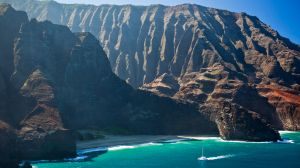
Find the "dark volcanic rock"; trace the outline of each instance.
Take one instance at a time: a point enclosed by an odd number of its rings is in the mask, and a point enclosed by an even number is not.
[[[17,0],[1,0],[0,2],[4,2],[11,3],[15,8],[23,10],[27,12],[31,18],[36,18],[41,21],[50,19],[53,23],[66,25],[73,31],[89,31],[99,39],[104,48],[107,53],[114,72],[121,78],[125,80],[133,86],[138,87],[150,82],[165,73],[168,73],[178,77],[182,76],[191,72],[197,72],[203,68],[211,67],[214,63],[221,63],[232,70],[249,75],[254,73],[261,72],[267,77],[278,78],[283,78],[282,75],[288,73],[292,81],[299,80],[299,46],[294,44],[287,39],[282,37],[278,33],[262,22],[256,17],[248,15],[244,13],[237,13],[194,5],[187,4],[175,6],[165,6],[161,5],[141,6],[123,5],[125,6],[107,5],[96,6],[90,5],[74,5],[60,4],[53,1],[42,2],[33,0],[25,0],[22,4]]]
[[[17,141],[16,143],[17,137],[16,139],[17,136],[13,128],[10,127],[7,123],[3,122],[0,119],[0,158],[1,156],[0,163],[0,167],[7,168],[16,168],[18,167],[18,163],[19,157],[18,159],[18,154]]]
[[[261,120],[265,120],[276,129],[287,129],[298,130],[299,112],[297,102],[290,102],[280,96],[275,102],[271,97],[269,90],[263,92],[257,88],[258,84],[268,85],[273,83],[289,89],[289,94],[297,95],[294,89],[299,82],[299,46],[294,44],[285,38],[255,17],[242,13],[236,13],[194,5],[180,5],[172,7],[157,5],[142,7],[128,5],[124,6],[104,5],[100,6],[86,5],[63,5],[52,1],[46,2],[28,0],[21,4],[16,1],[8,1],[17,8],[27,11],[31,17],[41,20],[50,20],[55,23],[67,25],[72,31],[89,31],[97,37],[107,53],[114,72],[120,77],[135,87],[144,85],[142,89],[151,91],[156,94],[171,97],[178,100],[193,103],[198,103],[200,108],[209,105],[212,100],[220,103],[228,101],[241,107],[247,111],[251,111],[259,114]],[[103,109],[109,109],[106,101],[93,98],[86,97],[85,92],[89,93],[88,88],[95,87],[95,82],[86,87],[85,91],[79,91],[82,99],[91,99],[82,109],[76,109],[78,115],[83,111],[93,109],[89,104],[96,101]],[[75,99],[66,102],[65,111],[74,111],[71,105],[81,101],[81,98]],[[220,114],[209,114],[205,111],[201,111],[204,115],[209,117],[214,123]],[[104,110],[99,118],[111,117],[112,111]],[[121,102],[126,98],[119,96],[115,102]],[[87,115],[86,121],[90,120],[94,115]],[[251,100],[240,98],[251,95]],[[257,108],[256,104],[262,105],[264,110]],[[124,90],[131,90],[125,86]],[[109,76],[108,80],[115,77]],[[285,94],[285,91],[279,93]]]
[[[143,87],[142,89],[151,91],[159,95],[167,96],[186,101],[200,103],[200,106],[211,98],[222,97],[231,98],[233,89],[221,89],[225,92],[218,92],[216,87],[220,83],[224,83],[224,87],[228,86],[225,81],[221,81],[225,78],[238,81],[246,85],[261,84],[266,88],[270,88],[272,83],[283,89],[279,91],[274,96],[271,89],[259,89],[259,93],[253,96],[262,102],[256,101],[249,104],[250,100],[243,99],[235,101],[246,109],[259,113],[277,129],[299,130],[299,112],[298,99],[292,100],[286,97],[299,97],[294,86],[300,84],[300,50],[299,45],[294,44],[254,16],[243,13],[237,13],[194,5],[162,6],[163,5],[140,6],[126,5],[122,6],[108,5],[95,6],[91,5],[73,5],[59,4],[53,1],[43,2],[32,0],[25,0],[23,4],[15,0],[0,0],[0,2],[11,3],[14,7],[27,11],[30,17],[40,20],[50,20],[55,23],[66,25],[73,31],[89,31],[99,39],[107,54],[110,62],[115,73],[134,87]],[[266,111],[260,110],[254,106],[258,102]],[[174,80],[170,81],[164,80],[171,76]],[[257,92],[250,89],[250,94]],[[268,98],[267,102],[262,96]],[[249,94],[245,91],[244,95]]]
[[[0,109],[0,119],[6,122],[3,128],[3,134],[9,134],[1,139],[4,145],[0,148],[18,157],[13,160],[5,157],[0,159],[1,163],[11,162],[15,163],[21,159],[31,160],[40,159],[59,159],[76,156],[75,138],[71,130],[93,128],[106,130],[113,129],[122,129],[132,134],[218,134],[217,126],[204,115],[199,113],[197,104],[184,103],[164,97],[160,97],[145,91],[135,90],[124,81],[120,80],[112,71],[105,53],[99,44],[98,40],[89,33],[72,33],[67,27],[55,25],[48,21],[40,22],[35,20],[27,21],[25,13],[16,11],[8,5],[0,5],[0,19],[0,36],[10,32],[2,30],[12,24],[18,25],[19,29],[12,29],[11,39],[0,39],[1,44],[8,45],[0,51],[0,59],[14,64],[0,64],[0,94],[1,98]],[[10,20],[15,20],[20,14],[25,19],[19,22],[6,22]],[[10,126],[14,133],[9,132]],[[13,148],[9,143],[15,143]]]
[[[214,107],[221,107],[216,109],[220,110],[217,112],[220,113],[216,121],[217,122],[221,137],[224,139],[233,140],[239,140],[244,139],[250,141],[276,141],[281,139],[279,133],[275,133],[271,128],[271,125],[266,123],[266,121],[261,119],[261,117],[257,113],[249,111],[238,105],[227,102],[223,102],[219,105],[214,104]]]
[[[268,102],[276,108],[276,112],[278,113],[278,116],[281,121],[282,127],[283,129],[288,130],[296,131],[300,129],[300,96],[299,90],[295,90],[290,88],[284,87],[277,84],[267,85],[262,84],[257,87],[260,94],[261,95],[267,98]]]
[[[251,141],[275,141],[281,138],[275,129],[283,129],[283,122],[273,106],[268,103],[268,99],[264,98],[259,92],[254,85],[245,84],[243,81],[231,79],[231,74],[223,67],[219,65],[216,65],[202,72],[188,74],[177,80],[180,86],[172,97],[174,99],[186,101],[199,104],[200,112],[209,118],[218,125],[220,135],[225,139],[235,139]],[[164,83],[159,80],[155,80],[155,81],[142,87],[143,89],[152,91],[157,94],[164,94],[155,88],[162,85],[168,86],[168,83]]]
[[[42,66],[42,57],[47,58],[46,54],[50,53],[49,48],[50,44],[46,45],[38,34],[39,24],[35,21],[28,22],[26,13],[15,11],[10,5],[0,5],[0,21],[1,29],[0,33],[2,37],[8,37],[0,40],[5,48],[1,48],[1,59],[5,60],[4,64],[0,66],[1,72],[0,86],[1,100],[1,104],[0,108],[1,114],[1,118],[17,129],[16,134],[12,141],[15,141],[14,148],[18,149],[19,153],[11,154],[19,157],[17,159],[48,159],[53,157],[60,158],[68,156],[75,156],[76,147],[72,132],[65,129],[61,120],[60,113],[54,99],[54,88],[48,77],[40,69],[44,70]],[[11,20],[16,20],[16,22],[11,22]],[[71,35],[73,34],[69,31]]]
[[[170,97],[174,96],[178,91],[180,87],[180,86],[177,79],[173,76],[166,73],[165,73],[150,84],[149,85],[145,84],[142,89],[150,91],[157,94],[161,96],[165,96]]]

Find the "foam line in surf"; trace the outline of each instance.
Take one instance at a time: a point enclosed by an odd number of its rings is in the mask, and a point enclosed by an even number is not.
[[[108,148],[103,147],[99,147],[97,148],[92,148],[88,149],[78,150],[77,153],[78,155],[82,155],[90,153],[99,152],[104,152],[108,150]]]
[[[183,141],[186,141],[188,139],[184,138],[177,138],[179,139],[174,139],[162,141],[162,143],[175,143]]]
[[[221,139],[217,141],[221,142],[234,143],[245,143],[260,144],[267,144],[276,143],[291,144],[296,143],[292,140],[287,139],[279,140],[276,142],[269,141],[257,142],[246,141],[230,140],[223,140]]]
[[[127,149],[132,149],[136,147],[134,146],[130,146],[120,145],[122,146],[117,146],[109,147],[108,149],[109,151],[113,151]]]
[[[210,161],[224,159],[233,157],[236,155],[232,155],[231,154],[227,155],[224,155],[211,157],[207,157],[206,160]]]
[[[294,144],[295,142],[293,140],[287,139],[283,139],[282,141],[278,140],[277,143],[290,144]]]
[[[78,156],[75,158],[64,159],[64,161],[75,162],[83,161],[88,158],[88,156],[82,155],[83,156]]]
[[[260,144],[264,144],[275,143],[270,141],[256,142],[247,141],[233,140],[225,140],[222,139],[218,140],[218,142],[233,143],[247,143]]]
[[[163,144],[151,142],[149,143],[147,143],[136,145],[136,147],[141,147],[154,146],[159,146]]]
[[[147,143],[136,145],[127,145],[113,146],[108,148],[109,151],[114,151],[118,150],[131,149],[142,147],[153,146],[161,145],[163,144],[156,143],[150,142],[152,143]]]
[[[194,140],[221,140],[221,138],[219,137],[202,137],[198,136],[200,137],[186,136],[182,136],[182,138]]]
[[[298,133],[300,132],[294,131],[280,131],[278,132],[282,135],[283,134],[285,134]]]

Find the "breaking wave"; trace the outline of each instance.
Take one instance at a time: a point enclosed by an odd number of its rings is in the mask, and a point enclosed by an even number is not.
[[[221,138],[219,137],[202,137],[198,136],[200,137],[188,136],[187,136],[182,137],[186,139],[197,140],[221,140]]]
[[[78,155],[82,155],[90,153],[99,152],[104,152],[108,150],[107,148],[103,147],[99,147],[97,148],[91,148],[82,150],[78,150],[77,153]]]
[[[108,148],[108,151],[114,151],[128,149],[132,149],[140,147],[154,146],[161,145],[163,144],[156,143],[150,142],[152,143],[147,143],[136,145],[129,145],[131,146],[127,145],[113,146]]]
[[[267,144],[276,143],[289,144],[293,144],[294,142],[293,140],[287,139],[279,140],[276,142],[269,141],[257,142],[246,141],[230,140],[224,140],[220,139],[219,141],[218,139],[218,142],[222,142],[233,143],[245,143],[260,144]]]
[[[121,145],[123,146],[117,146],[109,147],[108,149],[109,151],[113,151],[127,149],[132,149],[136,147],[134,146],[125,146]]]
[[[297,133],[297,131],[279,131],[279,132],[281,135],[286,134]]]

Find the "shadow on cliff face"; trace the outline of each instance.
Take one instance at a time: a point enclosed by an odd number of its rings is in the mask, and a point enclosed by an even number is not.
[[[25,13],[16,11],[8,5],[0,5],[0,35],[6,36],[12,30],[10,39],[0,39],[0,43],[5,44],[7,48],[1,48],[0,60],[7,60],[8,64],[0,64],[0,95],[8,99],[0,106],[1,120],[7,121],[8,127],[3,127],[3,131],[8,131],[11,126],[15,136],[11,138],[17,145],[11,149],[16,149],[19,153],[12,152],[17,158],[12,162],[20,160],[60,159],[76,155],[75,139],[71,130],[93,127],[103,128],[108,127],[121,127],[129,130],[135,134],[206,134],[217,133],[216,125],[200,113],[196,105],[176,101],[169,98],[163,98],[144,91],[135,90],[124,81],[120,80],[111,70],[110,65],[105,53],[99,44],[98,40],[89,33],[79,33],[73,34],[67,27],[52,24],[48,21],[40,22],[34,20],[28,21]],[[3,139],[5,145],[0,149],[11,150],[6,148],[10,140]],[[10,157],[0,160],[6,162],[11,162]],[[6,29],[11,23],[15,29]],[[16,18],[17,22],[7,22]],[[19,23],[16,17],[23,18]]]

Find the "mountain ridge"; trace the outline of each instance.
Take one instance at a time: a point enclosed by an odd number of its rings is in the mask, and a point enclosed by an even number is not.
[[[72,5],[61,5],[55,2],[55,5],[48,4],[41,8],[40,11],[27,11],[32,14],[30,17],[40,20],[50,20],[55,23],[69,26],[72,31],[89,31],[98,38],[107,53],[114,71],[118,76],[125,80],[134,87],[138,87],[145,83],[149,83],[159,76],[164,73],[172,73],[178,77],[186,73],[198,71],[200,65],[192,65],[197,61],[191,60],[184,60],[181,55],[187,55],[186,59],[196,59],[193,52],[199,52],[199,45],[205,44],[205,42],[198,41],[193,41],[193,38],[201,37],[196,33],[201,33],[206,37],[210,37],[206,34],[220,34],[220,37],[216,36],[211,36],[207,41],[211,42],[211,45],[216,48],[217,52],[208,47],[213,53],[221,52],[220,47],[215,44],[214,40],[219,41],[216,43],[227,43],[230,39],[234,40],[243,37],[242,31],[243,25],[239,26],[230,21],[236,17],[240,19],[249,19],[259,27],[267,36],[273,36],[273,34],[293,48],[300,48],[288,40],[280,36],[276,31],[272,30],[266,25],[259,21],[257,17],[251,16],[244,13],[234,13],[224,10],[219,10],[212,8],[208,8],[196,5],[181,5],[168,7],[159,5],[139,7],[133,6],[121,6],[111,5],[95,6],[77,5],[73,7]],[[263,51],[267,54],[263,46],[250,36],[250,38],[258,48],[257,51]],[[222,30],[222,22],[224,22],[227,30],[232,38],[226,37]],[[25,9],[31,6],[39,6],[38,2],[33,3],[19,8]],[[194,42],[185,46],[179,42],[185,38],[187,38],[183,41]],[[234,52],[239,52],[234,50],[225,52],[228,58]],[[125,47],[124,41],[128,41],[133,47]],[[229,25],[236,25],[234,30],[227,29]],[[239,34],[233,36],[231,31],[235,31]],[[172,34],[175,35],[173,43],[172,41]],[[224,36],[224,42],[221,41],[221,36]],[[172,48],[167,51],[165,47]],[[226,16],[229,20],[226,24]],[[172,26],[172,24],[178,24],[178,26]],[[186,36],[176,35],[178,33]],[[220,20],[220,16],[225,18]],[[261,26],[265,26],[265,28],[260,28]],[[82,14],[78,15],[81,10]],[[51,13],[55,13],[55,17]],[[179,26],[183,26],[182,30]]]
[[[136,134],[196,134],[219,133],[223,139],[258,141],[276,141],[280,139],[279,130],[300,130],[300,90],[299,47],[281,36],[275,31],[255,18],[244,14],[235,14],[225,11],[189,5],[170,8],[159,6],[139,8],[129,7],[104,7],[93,10],[76,6],[76,10],[63,9],[59,4],[21,4],[20,8],[28,8],[31,15],[38,14],[37,19],[65,23],[74,31],[89,31],[93,33],[72,33],[67,27],[55,25],[48,21],[29,20],[24,12],[17,12],[7,5],[0,6],[0,34],[7,38],[0,39],[0,65],[0,96],[11,101],[0,101],[0,135],[9,134],[12,139],[17,136],[18,144],[25,148],[20,156],[26,156],[30,159],[43,159],[55,156],[74,155],[74,140],[69,129],[77,130],[89,126],[102,128],[107,127],[119,127],[127,129]],[[135,87],[141,87],[141,90],[135,90],[124,81],[120,80],[113,72]],[[0,139],[5,144],[12,145],[10,139]],[[96,34],[104,49],[100,46],[98,40],[91,34]],[[0,146],[1,150],[8,150],[5,146]],[[68,137],[64,142],[61,137]],[[62,9],[65,13],[61,14]]]
[[[134,87],[151,91],[161,96],[161,90],[166,88],[161,86],[169,84],[158,80],[166,74],[173,76],[176,80],[180,81],[175,89],[168,90],[176,95],[166,95],[176,100],[198,103],[200,109],[206,109],[208,113],[213,113],[211,105],[222,109],[222,102],[238,101],[238,106],[245,106],[247,111],[260,113],[267,118],[273,118],[272,125],[278,129],[298,130],[300,123],[298,100],[300,77],[300,50],[299,45],[293,43],[256,17],[243,13],[238,13],[195,5],[180,5],[171,7],[159,5],[138,7],[125,5],[126,6],[107,5],[99,6],[77,5],[62,5],[58,3],[41,6],[37,1],[33,4],[29,4],[19,7],[25,10],[35,6],[40,10],[27,10],[32,16],[42,20],[50,20],[56,23],[67,25],[73,31],[89,31],[97,37],[107,54],[113,71],[121,78]],[[258,99],[267,98],[263,105],[267,107],[273,106],[272,110],[268,109],[269,115],[250,105],[232,98],[234,93],[238,91],[241,86],[247,86],[248,91],[254,94]],[[290,95],[295,98],[293,103],[285,95]],[[204,89],[211,87],[208,92]],[[218,117],[212,115],[213,120]],[[242,93],[247,97],[247,92]]]
[[[89,33],[72,33],[66,26],[56,25],[48,21],[40,22],[34,19],[29,21],[25,12],[17,11],[7,4],[1,4],[0,9],[0,33],[1,37],[0,42],[0,67],[0,153],[0,167],[18,167],[18,163],[22,160],[54,160],[72,157],[76,157],[76,138],[73,131],[91,128],[95,128],[103,130],[111,128],[121,128],[132,134],[217,134],[218,130],[215,123],[202,114],[195,105],[176,101],[169,98],[157,96],[147,91],[135,90],[128,84],[117,77],[112,71],[105,53],[96,38]],[[273,134],[277,135],[276,131],[266,126]]]

